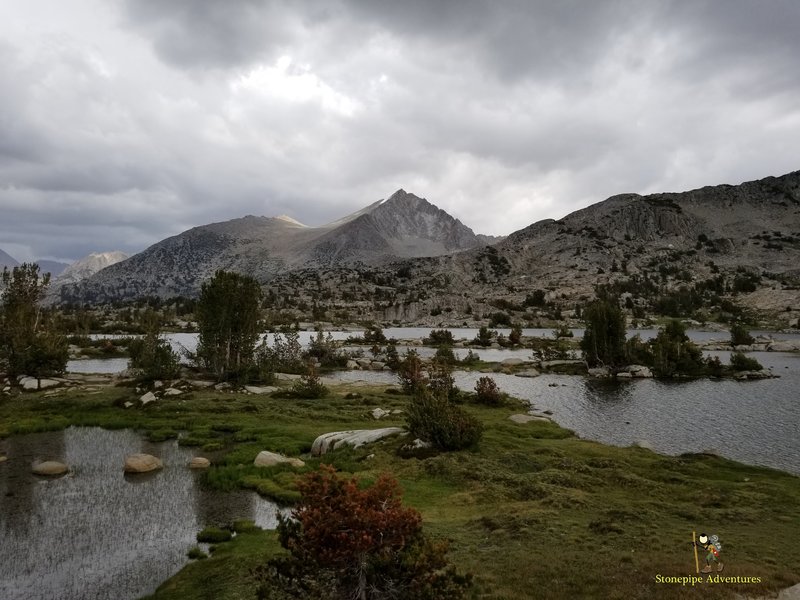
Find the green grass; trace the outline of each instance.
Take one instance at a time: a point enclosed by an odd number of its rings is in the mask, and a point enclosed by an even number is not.
[[[452,563],[476,576],[475,597],[488,599],[559,598],[682,598],[687,591],[680,586],[655,583],[655,576],[691,575],[694,571],[691,531],[718,533],[723,541],[724,575],[762,577],[762,585],[708,584],[696,593],[708,598],[732,598],[737,594],[761,596],[800,581],[800,478],[778,471],[745,465],[710,455],[663,456],[641,448],[617,448],[575,438],[570,432],[550,422],[512,423],[507,416],[524,408],[511,399],[500,408],[463,404],[486,428],[477,450],[432,455],[424,458],[400,458],[399,451],[408,438],[393,438],[359,449],[338,451],[319,459],[306,456],[315,437],[329,431],[404,424],[402,414],[377,422],[368,414],[375,407],[404,410],[409,398],[377,388],[336,386],[325,400],[297,400],[204,391],[125,410],[121,404],[136,397],[129,388],[111,388],[95,396],[62,395],[45,399],[41,393],[0,400],[0,436],[62,428],[70,424],[136,428],[153,439],[182,438],[220,446],[218,461],[203,476],[206,484],[225,491],[244,486],[288,504],[298,497],[292,486],[297,477],[324,462],[371,482],[384,470],[396,475],[405,492],[405,502],[421,511],[428,534],[449,541]],[[191,563],[159,588],[156,599],[207,598],[253,598],[256,583],[250,571],[281,551],[274,532],[254,530],[241,524],[233,540],[220,545],[209,559]],[[251,463],[261,449],[303,457],[306,467],[255,468]]]

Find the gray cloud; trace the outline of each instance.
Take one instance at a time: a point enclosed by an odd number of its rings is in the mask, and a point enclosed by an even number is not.
[[[20,258],[77,258],[92,251],[120,248],[130,253],[193,226],[253,214],[287,214],[313,225],[336,219],[402,187],[428,198],[481,233],[508,233],[542,218],[557,217],[616,193],[680,190],[716,183],[732,183],[796,169],[800,149],[800,37],[796,35],[800,6],[791,0],[763,3],[739,1],[597,2],[382,1],[196,0],[84,0],[68,7],[55,0],[41,0],[35,5],[8,6],[0,23],[0,246]]]

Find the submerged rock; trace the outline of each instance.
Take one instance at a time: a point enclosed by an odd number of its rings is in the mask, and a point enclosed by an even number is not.
[[[202,457],[193,457],[188,465],[192,469],[202,469],[210,467],[211,464],[208,458]]]
[[[163,463],[159,458],[145,453],[138,453],[127,456],[124,465],[124,471],[128,473],[144,473],[163,468]]]
[[[46,476],[53,476],[62,475],[68,472],[69,468],[66,464],[56,461],[44,461],[33,466],[32,471],[34,474]]]
[[[399,427],[389,427],[380,429],[341,431],[323,434],[316,438],[312,445],[311,454],[314,456],[319,456],[343,446],[348,445],[357,448],[367,443],[371,443],[390,436],[399,435],[406,435],[405,430]]]

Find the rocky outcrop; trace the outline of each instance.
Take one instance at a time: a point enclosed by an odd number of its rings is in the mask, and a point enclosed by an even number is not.
[[[127,456],[124,463],[124,471],[127,473],[144,473],[162,469],[163,465],[162,461],[158,458],[149,454],[143,453],[138,453]]]
[[[312,445],[311,454],[314,456],[319,456],[346,445],[356,448],[368,443],[372,443],[390,436],[401,435],[406,435],[406,431],[398,426],[378,429],[362,430],[343,431],[327,433],[316,438]]]

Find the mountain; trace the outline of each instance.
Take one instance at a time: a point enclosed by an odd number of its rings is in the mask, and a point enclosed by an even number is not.
[[[60,275],[69,265],[69,263],[42,259],[36,261],[40,268],[40,273],[50,273],[52,279],[54,279]]]
[[[448,254],[494,242],[495,238],[477,235],[459,221],[427,201],[400,189],[388,199],[376,202],[355,213],[321,227],[309,227],[289,217],[246,217],[197,227],[157,243],[129,259],[111,266],[79,283],[68,283],[60,287],[58,295],[62,302],[103,302],[146,296],[170,297],[197,295],[202,283],[220,269],[231,270],[250,275],[263,283],[290,270],[327,268],[333,265],[379,265],[406,258]]]
[[[80,259],[71,264],[66,265],[54,282],[54,286],[76,283],[93,275],[107,267],[129,258],[129,255],[120,251],[111,251],[113,252],[92,253],[87,256]]]
[[[0,273],[4,267],[12,268],[19,265],[19,262],[1,249],[0,250]]]
[[[623,296],[632,314],[694,315],[698,318],[743,318],[749,310],[787,324],[796,323],[800,314],[800,170],[786,175],[732,185],[711,186],[680,193],[617,195],[556,220],[543,220],[517,231],[498,243],[438,257],[409,259],[382,267],[370,267],[355,274],[345,269],[330,269],[324,273],[287,272],[269,283],[279,309],[292,308],[286,299],[290,293],[298,306],[317,301],[317,313],[322,307],[317,298],[328,298],[327,307],[339,312],[346,307],[352,320],[380,320],[431,325],[477,323],[497,312],[506,313],[513,322],[534,323],[560,311],[568,315],[595,296],[596,286],[602,285]],[[544,295],[547,306],[536,295]]]

